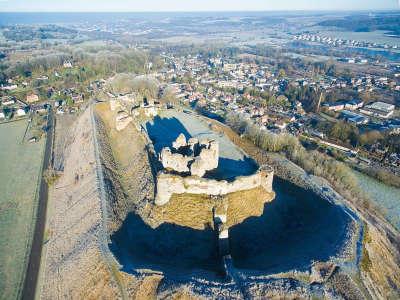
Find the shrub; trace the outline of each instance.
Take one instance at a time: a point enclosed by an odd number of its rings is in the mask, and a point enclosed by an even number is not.
[[[61,174],[53,169],[49,168],[43,172],[43,177],[46,182],[49,186],[55,183],[57,180],[61,175]]]

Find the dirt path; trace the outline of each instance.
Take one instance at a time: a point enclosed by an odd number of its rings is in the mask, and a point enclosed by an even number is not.
[[[30,255],[29,256],[29,261],[22,293],[22,299],[34,299],[36,291],[41,259],[43,240],[46,221],[46,216],[48,197],[48,186],[43,177],[41,175],[38,208],[37,210],[36,221],[33,238]],[[49,113],[49,121],[48,119],[49,129],[46,135],[46,140],[45,151],[42,170],[46,170],[49,166],[51,161],[52,144],[54,131],[54,122],[52,113]]]

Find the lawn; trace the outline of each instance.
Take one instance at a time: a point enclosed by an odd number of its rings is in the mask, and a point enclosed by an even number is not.
[[[0,230],[0,299],[15,299],[19,298],[25,272],[34,226],[34,222],[37,206],[37,199],[39,174],[41,174],[42,160],[44,150],[45,140],[43,137],[38,143],[23,143],[22,141],[27,124],[27,120],[19,121],[0,125]]]

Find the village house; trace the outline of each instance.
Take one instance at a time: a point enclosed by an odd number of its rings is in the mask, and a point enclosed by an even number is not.
[[[25,109],[21,108],[19,108],[18,110],[17,108],[16,115],[22,117],[20,116],[25,116],[27,113]]]
[[[2,104],[3,106],[7,106],[15,104],[17,102],[13,99],[11,98],[7,98],[3,100],[2,99]]]
[[[31,93],[33,94],[29,94],[26,96],[26,100],[29,104],[30,103],[38,102],[39,101],[39,97],[38,95]]]
[[[345,109],[351,110],[355,110],[359,108],[363,107],[363,101],[354,99],[354,100],[349,101],[345,103]]]
[[[18,86],[14,84],[15,85],[11,85],[3,86],[0,88],[3,90],[8,90],[8,91],[17,89],[18,87]]]
[[[64,61],[63,66],[65,68],[72,68],[73,66],[71,61]]]
[[[71,94],[73,95],[71,97],[74,103],[83,103],[84,99],[84,95],[79,93],[75,94]]]
[[[344,109],[345,108],[345,104],[343,102],[339,101],[335,103],[327,103],[323,104],[323,108],[324,107],[329,111],[340,111]]]

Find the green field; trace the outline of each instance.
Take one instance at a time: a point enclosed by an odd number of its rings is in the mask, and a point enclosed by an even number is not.
[[[28,254],[34,227],[34,219],[37,206],[37,199],[39,175],[41,171],[44,149],[45,140],[43,137],[38,143],[22,143],[22,141],[27,124],[27,120],[19,121],[0,125],[0,244],[0,299],[14,299],[18,298],[24,277]]]

